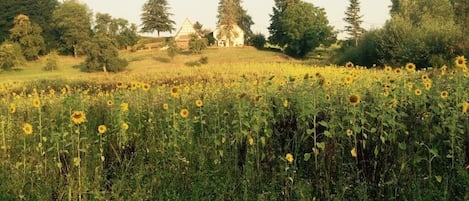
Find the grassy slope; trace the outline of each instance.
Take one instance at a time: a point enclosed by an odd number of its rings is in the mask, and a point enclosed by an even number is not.
[[[229,63],[258,63],[291,61],[291,59],[279,53],[267,51],[260,51],[250,47],[242,48],[225,48],[227,49],[212,48],[206,49],[202,55],[193,55],[186,53],[179,54],[172,61],[167,55],[166,51],[152,50],[144,50],[136,52],[123,51],[119,54],[130,62],[126,73],[144,73],[152,71],[156,71],[180,68],[189,68],[184,63],[198,60],[202,56],[208,57],[208,65],[213,66]],[[76,58],[63,56],[58,60],[59,69],[55,71],[45,71],[41,69],[45,65],[46,59],[42,58],[37,61],[27,63],[21,66],[17,70],[6,72],[0,72],[0,82],[15,81],[22,81],[42,79],[67,79],[89,77],[100,76],[104,73],[85,73],[74,67],[84,61],[84,58]]]

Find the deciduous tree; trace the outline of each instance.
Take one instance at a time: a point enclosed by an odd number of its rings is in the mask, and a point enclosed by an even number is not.
[[[27,60],[36,60],[38,57],[40,52],[45,49],[45,45],[43,37],[41,35],[42,29],[36,24],[30,21],[30,18],[25,15],[21,14],[16,16],[14,20],[14,27],[10,31],[10,40],[19,44],[21,48],[23,54]]]

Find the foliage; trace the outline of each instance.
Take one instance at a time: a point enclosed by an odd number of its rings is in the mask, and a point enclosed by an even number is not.
[[[218,16],[217,14],[218,19],[217,28],[218,26],[220,30],[217,35],[216,38],[226,38],[227,40],[227,44],[232,47],[232,42],[234,38],[238,37],[238,33],[234,31],[235,27],[239,21],[240,17],[238,10],[236,10],[237,6],[238,0],[221,0],[219,1],[218,10]]]
[[[319,8],[310,3],[300,1],[298,2],[292,2],[285,4],[288,6],[274,8],[274,14],[272,17],[272,22],[269,28],[271,34],[269,41],[274,44],[284,48],[285,53],[291,56],[302,58],[306,56],[310,51],[322,44],[327,46],[335,41],[335,34],[327,19],[324,9]]]
[[[76,0],[67,0],[60,4],[54,12],[53,19],[55,23],[60,37],[61,47],[61,51],[65,53],[72,53],[76,59],[79,53],[83,52],[84,44],[85,42],[90,40],[91,34],[91,23],[92,13],[85,3],[83,4]]]
[[[40,53],[42,51],[45,49],[44,39],[41,35],[42,29],[36,24],[31,22],[29,17],[25,15],[21,14],[16,16],[14,22],[14,27],[10,31],[10,40],[19,44],[21,47],[23,54],[27,60],[37,60]]]
[[[169,13],[169,8],[167,0],[147,0],[145,4],[143,5],[141,17],[142,25],[141,32],[152,32],[157,31],[158,38],[160,36],[160,32],[171,32],[176,29],[174,28],[175,22],[170,19],[171,13]]]
[[[265,48],[266,40],[266,39],[264,35],[260,33],[256,33],[258,34],[253,35],[251,39],[250,40],[250,44],[251,44],[258,49],[263,49]]]
[[[314,68],[296,63],[230,64],[192,68],[164,69],[154,73],[116,75],[69,80],[33,80],[26,82],[8,82],[0,84],[0,92],[3,98],[0,107],[0,195],[0,199],[52,200],[335,200],[468,200],[469,176],[467,169],[467,134],[469,130],[467,87],[469,76],[467,66],[460,67],[452,69],[435,69],[431,71],[413,71],[406,68],[367,69],[338,66],[323,66]]]
[[[204,38],[200,38],[197,34],[192,34],[188,42],[189,50],[192,54],[201,54],[204,49],[206,49],[208,41]]]
[[[131,24],[126,20],[122,18],[114,18],[108,14],[97,13],[95,17],[95,23],[94,32],[100,34],[105,34],[114,40],[116,44],[119,49],[123,49],[129,46],[133,46],[137,43],[139,38],[137,32],[137,28],[135,24]]]
[[[0,43],[5,40],[9,39],[9,29],[13,28],[13,23],[14,19],[17,15],[22,14],[28,16],[32,22],[38,25],[43,29],[42,35],[46,44],[47,51],[55,47],[57,40],[54,23],[53,24],[52,15],[58,4],[59,4],[57,0],[23,0],[19,1],[7,0],[0,0],[0,21]]]
[[[114,72],[118,72],[123,70],[128,66],[128,62],[124,59],[119,58],[118,50],[114,44],[111,38],[104,34],[96,34],[91,41],[87,43],[86,48],[86,55],[87,57],[85,63],[86,71],[92,72],[95,71]]]
[[[333,59],[337,63],[343,65],[347,63],[347,62],[351,62],[358,65],[370,67],[384,63],[379,51],[381,46],[381,39],[383,35],[383,31],[379,29],[367,31],[363,36],[358,46],[355,46],[354,42],[349,40],[340,42],[341,48],[336,51],[336,54]]]
[[[344,21],[348,23],[348,24],[349,25],[345,26],[345,30],[348,34],[351,40],[353,40],[355,44],[355,46],[358,46],[360,38],[365,31],[366,30],[360,26],[363,22],[362,17],[363,17],[360,13],[360,1],[358,0],[350,0],[350,3],[346,10],[345,15]]]
[[[57,52],[53,51],[48,54],[46,58],[46,63],[44,67],[42,68],[46,71],[53,71],[58,70],[58,66],[59,56]]]
[[[11,68],[16,66],[25,62],[25,59],[22,52],[21,47],[19,44],[8,41],[4,42],[0,45],[0,68],[3,70],[10,70]]]
[[[172,59],[179,53],[179,47],[178,47],[176,42],[174,38],[175,37],[168,37],[165,42],[165,46],[167,46],[167,50],[166,50],[169,57]]]

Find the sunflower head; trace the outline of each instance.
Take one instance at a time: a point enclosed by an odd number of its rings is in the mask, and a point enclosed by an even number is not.
[[[353,94],[349,96],[349,102],[354,106],[358,105],[359,104],[361,100],[360,96],[356,94]]]
[[[345,65],[346,68],[353,68],[354,66],[355,65],[351,62],[347,62]]]
[[[177,87],[173,87],[171,90],[171,94],[173,97],[177,97],[179,94],[179,88]]]
[[[468,111],[469,106],[469,102],[466,101],[462,103],[462,111],[463,113],[467,113]]]
[[[440,94],[440,96],[442,99],[446,99],[449,95],[448,91],[442,91]]]
[[[455,63],[456,67],[461,68],[465,68],[467,63],[467,61],[465,57],[463,56],[457,56],[455,60]]]
[[[292,154],[291,153],[287,153],[285,157],[286,161],[289,161],[287,162],[292,163],[294,160],[294,158]]]
[[[99,125],[98,128],[98,132],[99,134],[103,134],[107,131],[107,127],[104,125]]]
[[[120,107],[122,112],[124,112],[128,111],[128,103],[121,103]]]
[[[121,129],[125,131],[126,130],[128,130],[129,126],[127,123],[123,122],[121,125]]]
[[[422,93],[421,89],[415,89],[414,93],[416,94],[414,95],[420,96]]]
[[[167,103],[164,103],[162,106],[164,110],[168,110],[169,106]]]
[[[12,103],[11,103],[9,107],[9,112],[12,113],[12,114],[16,112],[16,105]]]
[[[407,63],[405,66],[407,72],[415,72],[416,71],[416,67],[415,64],[411,63]]]
[[[199,99],[198,98],[195,102],[195,105],[198,107],[202,107],[203,105],[203,101]]]
[[[142,86],[142,90],[144,91],[148,91],[150,88],[150,84],[146,83],[143,83]]]
[[[84,123],[86,121],[86,117],[84,112],[82,111],[76,111],[72,113],[71,118],[72,122],[77,125]]]
[[[189,115],[189,111],[186,109],[182,109],[180,112],[181,117],[183,118],[187,118]]]
[[[344,83],[347,84],[351,84],[353,81],[353,77],[351,75],[347,75],[344,79]]]
[[[392,67],[388,66],[385,66],[384,71],[388,73],[392,72]]]
[[[32,102],[33,107],[38,108],[41,106],[41,103],[39,99],[38,98],[34,98]]]
[[[32,135],[33,131],[33,128],[31,124],[27,123],[24,124],[22,129],[26,136],[27,135]]]

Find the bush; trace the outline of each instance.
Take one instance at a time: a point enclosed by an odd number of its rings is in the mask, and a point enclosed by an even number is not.
[[[58,56],[57,52],[54,51],[50,53],[47,56],[46,60],[46,64],[43,68],[43,70],[48,71],[53,71],[58,69],[58,63],[57,65],[58,60]]]
[[[188,43],[189,43],[189,49],[191,53],[196,54],[201,54],[204,49],[206,49],[207,45],[207,39],[203,38],[199,38],[199,36],[195,34],[192,34],[190,39]]]
[[[250,40],[250,44],[252,44],[255,48],[260,49],[264,49],[266,43],[266,39],[264,35],[260,33],[253,35],[252,38]]]
[[[10,42],[5,42],[0,45],[0,68],[4,70],[9,70],[14,67],[26,61],[22,53],[20,45],[16,43]]]

